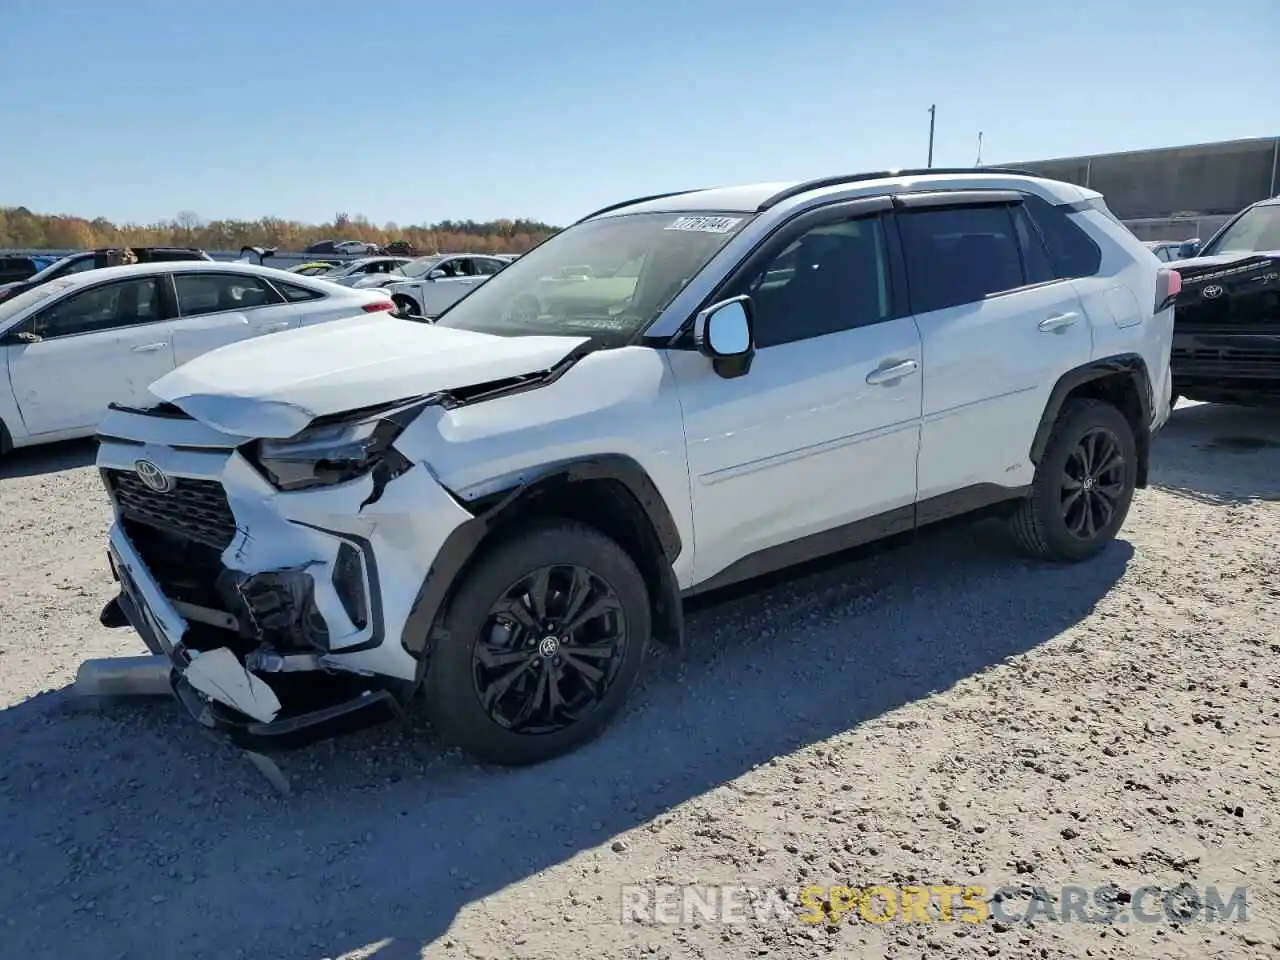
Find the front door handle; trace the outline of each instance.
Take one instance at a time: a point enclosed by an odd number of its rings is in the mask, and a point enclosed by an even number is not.
[[[1067,329],[1076,323],[1079,315],[1073,312],[1052,315],[1041,321],[1038,325],[1039,330],[1043,332],[1058,332]]]
[[[164,342],[153,343],[140,345],[133,348],[133,352],[138,353],[149,353],[158,351],[166,348],[168,344]]]
[[[266,333],[283,330],[289,327],[289,321],[284,321],[265,325],[260,328],[261,332]]]
[[[887,367],[877,368],[867,375],[866,380],[867,385],[885,385],[893,383],[916,372],[920,366],[916,360],[906,360]]]

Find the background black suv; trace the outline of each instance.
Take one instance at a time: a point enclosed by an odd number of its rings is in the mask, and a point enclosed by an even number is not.
[[[74,254],[63,258],[24,280],[0,286],[0,301],[57,278],[86,270],[103,268],[113,264],[113,255],[122,252],[122,248],[103,248],[97,250]],[[139,263],[166,261],[191,261],[196,260],[209,261],[214,259],[203,251],[193,248],[149,247],[131,247]]]

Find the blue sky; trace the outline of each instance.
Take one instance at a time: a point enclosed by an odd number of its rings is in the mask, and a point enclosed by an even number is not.
[[[1076,0],[1064,5],[988,0],[844,0],[597,0],[488,0],[448,4],[391,0],[358,4],[336,0],[182,3],[165,0],[3,0],[0,42],[0,204],[143,223],[192,209],[205,218],[277,216],[317,222],[343,210],[382,223],[527,216],[562,224],[608,202],[664,190],[925,164],[929,105],[937,102],[935,165],[972,165],[980,129],[986,163],[1280,134],[1279,6],[1275,0]]]

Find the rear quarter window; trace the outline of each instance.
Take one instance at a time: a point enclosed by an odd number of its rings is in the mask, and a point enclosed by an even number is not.
[[[1035,195],[1028,195],[1023,206],[1037,227],[1049,252],[1057,278],[1064,279],[1092,276],[1101,268],[1101,250],[1086,231],[1072,221],[1068,214]]]
[[[271,281],[288,302],[303,302],[321,299],[326,295],[305,287],[284,281]]]

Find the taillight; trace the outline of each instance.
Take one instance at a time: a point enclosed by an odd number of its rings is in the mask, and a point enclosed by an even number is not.
[[[1177,270],[1170,268],[1160,268],[1158,272],[1155,303],[1155,312],[1159,313],[1173,305],[1182,289],[1182,279],[1180,274]]]
[[[367,313],[371,313],[385,311],[390,311],[394,309],[394,303],[390,300],[381,300],[363,305],[362,310]]]

